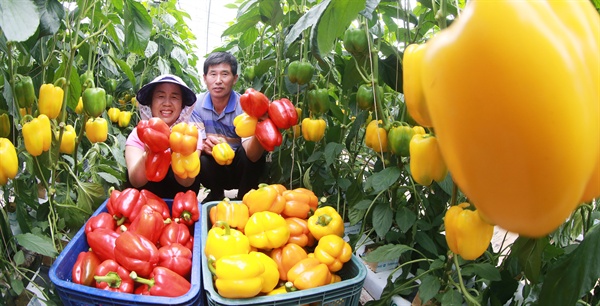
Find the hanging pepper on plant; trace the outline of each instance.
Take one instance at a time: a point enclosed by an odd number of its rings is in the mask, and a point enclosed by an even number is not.
[[[422,78],[421,68],[427,44],[411,44],[406,47],[403,57],[403,86],[405,102],[407,110],[412,118],[419,124],[426,127],[432,127],[432,121],[429,112],[427,108],[427,104],[421,78]]]
[[[436,137],[430,134],[415,134],[411,139],[409,148],[410,154],[410,167],[411,175],[416,182],[422,185],[427,186],[431,184],[433,180],[440,182],[445,179],[448,170],[440,151]]]
[[[35,90],[31,77],[27,76],[17,75],[15,86],[15,93],[14,93],[20,108],[31,108],[36,99]]]
[[[268,109],[269,104],[269,100],[263,93],[252,88],[248,88],[245,93],[240,96],[240,104],[245,113],[252,117],[259,118],[266,114]]]
[[[99,87],[93,88],[88,88],[83,91],[82,96],[83,105],[85,113],[89,116],[93,118],[100,116],[104,111],[106,107],[106,93],[104,89]]]
[[[309,117],[302,119],[301,129],[303,138],[307,141],[311,141],[316,142],[321,140],[325,134],[325,130],[327,125],[324,119],[320,118],[316,119],[308,118]]]
[[[1,114],[0,115],[0,137],[5,137],[5,138],[9,136],[11,132],[11,119],[7,113],[3,113]]]
[[[53,84],[50,83],[41,85],[39,93],[38,105],[38,109],[40,113],[46,115],[49,119],[53,119],[57,118],[61,110],[64,96],[64,90],[59,86],[55,86],[55,84],[59,84],[65,81],[65,78],[61,78]]]
[[[354,55],[358,55],[366,53],[368,50],[368,39],[367,35],[363,29],[351,27],[344,32],[343,41],[343,45],[345,49],[349,52]]]
[[[52,132],[49,117],[41,113],[37,118],[32,119],[24,124],[22,130],[26,151],[33,156],[39,156],[44,152],[49,150],[52,142]],[[32,117],[23,117],[26,120]]]
[[[444,224],[446,233],[445,235],[447,243],[451,251],[459,255],[466,260],[474,260],[481,256],[487,249],[490,243],[494,230],[494,226],[484,221],[476,209],[472,210],[468,209],[470,204],[466,202],[450,207],[446,212],[444,219]]]
[[[120,113],[121,112],[119,108],[113,107],[112,107],[108,109],[107,113],[111,122],[116,123],[118,122]]]
[[[131,119],[132,113],[131,111],[122,111],[119,113],[118,120],[118,126],[122,128],[128,127]]]
[[[15,148],[11,141],[9,139],[0,137],[0,160],[2,161],[0,164],[0,186],[6,185],[9,179],[14,179],[18,172],[18,167],[19,163]]]
[[[357,91],[356,95],[356,99],[357,105],[360,109],[367,110],[372,110],[375,104],[376,98],[378,98],[377,102],[378,101],[383,101],[384,92],[382,87],[378,85],[376,87],[376,92],[374,93],[372,85],[370,84],[362,84]]]
[[[317,89],[312,89],[308,91],[306,100],[307,98],[308,107],[311,113],[315,115],[326,114],[330,107],[329,93],[327,88],[315,88]]]
[[[388,137],[387,132],[384,127],[381,127],[382,121],[380,120],[372,120],[366,127],[365,141],[365,145],[370,148],[379,153],[387,152],[388,148]]]
[[[299,85],[303,85],[309,83],[312,78],[314,73],[314,69],[313,65],[309,62],[305,60],[299,61],[301,60],[297,60],[291,62],[288,67],[288,77],[291,83],[295,83]]]
[[[64,129],[60,145],[59,152],[62,153],[67,154],[71,154],[74,152],[76,141],[77,136],[75,131],[72,125],[68,124],[67,124]]]
[[[91,143],[104,142],[108,137],[108,123],[104,118],[100,117],[94,117],[96,118],[91,118],[86,122],[85,129],[86,136]]]
[[[410,146],[410,141],[415,133],[414,129],[407,125],[399,122],[394,122],[387,135],[388,139],[388,143],[390,150],[394,155],[398,156],[407,157],[411,155],[409,150]]]

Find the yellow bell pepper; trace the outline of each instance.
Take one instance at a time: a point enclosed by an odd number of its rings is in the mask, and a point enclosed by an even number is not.
[[[196,177],[200,171],[201,166],[198,151],[194,151],[194,152],[186,156],[182,154],[174,151],[171,155],[171,166],[174,173],[178,176],[183,179]]]
[[[78,101],[78,104],[76,105],[75,112],[77,114],[81,114],[83,111],[83,104],[82,97],[80,97]],[[112,117],[109,118],[111,118],[112,121]],[[110,116],[110,112],[109,115]]]
[[[14,179],[18,172],[18,167],[19,163],[15,148],[11,141],[6,138],[0,138],[0,160],[2,161],[0,164],[0,186],[6,185],[9,179]]]
[[[0,137],[4,137],[5,138],[9,136],[11,132],[11,125],[12,127],[11,119],[7,113],[1,113],[0,116]]]
[[[38,105],[38,109],[40,113],[46,115],[49,119],[53,119],[57,118],[61,110],[64,96],[64,92],[62,88],[53,84],[47,83],[49,84],[42,84],[40,88],[39,94]]]
[[[259,184],[258,189],[252,189],[245,194],[242,199],[243,203],[248,206],[249,214],[252,215],[257,212],[264,211],[270,211],[279,214],[284,210],[286,202],[285,198],[282,196],[277,188],[271,185],[262,183],[263,184]]]
[[[428,111],[421,79],[421,66],[425,52],[426,44],[410,44],[405,49],[403,57],[403,84],[405,103],[410,116],[419,124],[423,126],[430,127],[432,126],[431,119]]]
[[[116,123],[118,122],[120,113],[121,113],[120,109],[115,107],[111,107],[107,112],[108,115],[111,122]],[[80,100],[81,102],[81,97]]]
[[[128,126],[131,119],[132,114],[131,111],[121,111],[119,114],[118,119],[118,123],[119,127],[124,128]]]
[[[290,233],[287,223],[283,217],[276,213],[268,211],[260,211],[262,212],[257,212],[251,215],[245,227],[244,231],[252,247],[265,250],[277,248],[286,244],[288,239],[289,239]]]
[[[334,272],[340,271],[344,264],[350,260],[352,255],[352,248],[344,239],[337,235],[326,235],[319,240],[314,252],[315,257],[329,268],[329,271]]]
[[[204,252],[207,258],[212,256],[217,260],[225,256],[237,254],[248,254],[251,250],[248,238],[244,234],[237,230],[233,229],[224,221],[219,221],[207,232],[206,243]]]
[[[75,131],[72,125],[66,125],[64,130],[63,133],[60,145],[60,150],[59,148],[60,153],[71,154],[73,153],[75,146],[77,136]]]
[[[302,119],[301,128],[303,138],[307,141],[311,141],[316,142],[320,141],[324,136],[327,124],[323,118],[316,119],[306,118]]]
[[[263,285],[261,291],[263,293],[268,293],[272,291],[276,287],[279,282],[280,275],[279,272],[278,267],[274,260],[263,252],[252,251],[248,254],[259,260],[263,264],[264,268],[264,272],[261,276],[263,279]]]
[[[447,243],[451,251],[467,260],[475,260],[485,252],[490,244],[491,239],[494,231],[494,226],[485,222],[476,210],[467,210],[470,204],[465,202],[451,207],[447,210],[444,218],[445,234]]]
[[[41,114],[36,118],[24,124],[22,129],[25,145],[27,152],[33,156],[39,156],[44,152],[49,150],[51,145],[52,137],[52,133],[50,121],[47,115]]]
[[[297,289],[304,290],[330,284],[332,276],[327,266],[315,258],[308,257],[298,262],[289,270],[287,275],[288,281],[292,282]]]
[[[339,214],[333,207],[329,206],[325,206],[317,209],[314,213],[308,220],[308,229],[315,239],[320,240],[322,237],[333,234],[343,238],[345,228],[342,217]]]
[[[245,113],[242,113],[234,118],[233,125],[234,123],[236,134],[240,137],[249,137],[255,135],[256,126],[258,122],[258,119],[249,115]]]
[[[108,126],[107,122],[104,118],[100,117],[94,118],[89,118],[85,126],[85,130],[86,136],[91,143],[103,142],[107,140],[108,134]]]
[[[221,142],[213,147],[212,152],[212,154],[216,162],[220,165],[229,165],[232,163],[235,156],[235,153],[229,144],[229,143],[225,142]]]
[[[439,182],[445,179],[448,170],[440,151],[437,139],[435,136],[428,134],[415,134],[412,138],[409,145],[410,157],[410,170],[414,181],[422,185],[427,186],[431,184],[433,180]]]
[[[248,298],[253,297],[259,294],[263,287],[265,268],[261,261],[253,255],[247,254],[237,254],[223,257],[217,260],[213,258],[209,258],[209,270],[216,276],[215,285],[217,291],[222,297],[229,298]]]
[[[381,121],[372,120],[366,127],[365,141],[365,145],[370,148],[379,153],[383,152],[387,152],[388,148],[388,140],[387,131],[382,127],[380,127]]]
[[[550,233],[566,220],[579,204],[586,185],[591,178],[600,152],[600,16],[590,0],[561,1],[475,1],[469,1],[462,13],[450,26],[428,41],[421,69],[426,100],[442,153],[455,182],[478,209],[492,222],[507,230],[531,237],[539,237]]]
[[[226,198],[210,208],[209,213],[209,217],[212,224],[216,224],[217,221],[225,221],[229,226],[237,229],[238,230],[243,231],[249,217],[248,207],[242,203],[232,202],[227,198]]]
[[[185,122],[181,122],[172,127],[169,137],[169,142],[172,152],[176,153],[180,153],[181,155],[186,156],[192,153],[197,150],[198,136],[199,135],[197,127],[193,124],[189,124]]]

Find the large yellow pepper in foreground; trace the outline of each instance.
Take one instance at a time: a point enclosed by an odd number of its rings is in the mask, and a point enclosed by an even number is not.
[[[422,84],[428,109],[442,154],[450,172],[460,188],[488,220],[510,231],[532,237],[544,236],[558,227],[581,202],[586,185],[592,180],[593,172],[600,158],[600,16],[589,0],[557,1],[498,1],[472,0],[463,12],[449,27],[427,42],[422,68]]]

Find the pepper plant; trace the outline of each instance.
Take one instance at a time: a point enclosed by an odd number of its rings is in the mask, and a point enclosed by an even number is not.
[[[303,137],[297,137],[292,130],[285,131],[282,143],[270,154],[271,162],[264,182],[285,184],[288,188],[303,187],[313,190],[321,199],[321,205],[334,206],[351,225],[361,224],[359,235],[350,235],[353,246],[358,248],[362,234],[382,245],[363,258],[371,262],[399,260],[398,278],[388,280],[380,299],[367,305],[388,305],[394,295],[429,304],[526,304],[531,302],[594,305],[598,303],[598,260],[592,250],[598,247],[598,201],[588,199],[572,213],[567,222],[550,234],[535,238],[520,236],[515,240],[503,240],[500,246],[487,246],[483,255],[467,261],[449,247],[445,235],[444,216],[448,209],[469,200],[455,182],[452,173],[446,174],[443,164],[432,162],[431,151],[436,145],[419,148],[429,157],[418,158],[409,150],[411,138],[434,140],[438,133],[418,105],[412,105],[423,93],[420,88],[420,64],[411,66],[406,57],[423,56],[423,51],[416,49],[459,19],[467,1],[437,1],[335,0],[313,1],[294,0],[278,1],[239,1],[236,21],[222,33],[228,39],[218,50],[231,52],[239,59],[242,77],[237,84],[237,90],[242,92],[249,88],[264,92],[271,101],[287,97],[302,112],[300,119]],[[313,68],[310,77],[299,74],[299,63],[310,63]],[[508,19],[493,25],[500,29],[514,22]],[[557,272],[564,269],[580,272],[562,276]],[[457,72],[462,63],[456,60]],[[420,178],[412,177],[417,172],[421,173]],[[585,237],[583,243],[575,237]],[[600,5],[592,0],[597,10]],[[368,130],[369,123],[376,123]]]
[[[199,89],[200,81],[195,68],[198,57],[193,53],[192,34],[186,24],[189,14],[178,9],[176,1],[53,0],[41,1],[25,0],[21,1],[3,1],[0,8],[0,115],[3,140],[8,140],[16,149],[18,160],[3,160],[18,165],[18,174],[0,187],[0,229],[2,245],[0,256],[0,305],[13,304],[21,294],[31,294],[24,290],[32,276],[27,258],[49,257],[50,261],[58,255],[69,240],[107,197],[109,188],[121,188],[125,178],[124,146],[126,138],[138,121],[135,93],[144,84],[162,72],[180,75],[193,89]],[[29,139],[42,136],[49,139],[48,146],[44,145],[38,153],[26,145]],[[25,127],[32,123],[45,113],[51,124],[29,130]],[[41,288],[49,304],[57,301],[50,283]],[[107,108],[114,108],[120,111],[115,122],[110,120]]]

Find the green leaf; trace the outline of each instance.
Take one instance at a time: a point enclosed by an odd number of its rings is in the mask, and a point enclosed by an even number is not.
[[[407,245],[397,244],[389,244],[380,246],[366,255],[362,257],[365,261],[370,262],[378,262],[394,260],[399,258],[404,252],[410,251],[413,249]]]
[[[575,305],[578,299],[592,289],[600,277],[600,244],[600,225],[597,224],[588,231],[584,239],[575,250],[570,253],[551,265],[544,279],[540,296],[539,305]]]
[[[402,208],[398,209],[395,215],[395,220],[402,233],[406,233],[410,228],[412,228],[417,218],[417,215],[411,210],[406,207],[400,207]]]
[[[11,289],[14,290],[17,295],[21,295],[24,289],[24,286],[22,281],[23,280],[14,278],[10,280],[11,285]]]
[[[453,306],[462,306],[463,304],[463,295],[458,291],[454,290],[450,290],[445,292],[442,296],[441,301],[442,305]]]
[[[61,20],[63,19],[65,12],[64,6],[60,2],[56,0],[41,1],[37,0],[40,17],[40,36],[44,36],[51,35],[55,34],[59,29],[61,24]]]
[[[421,283],[418,290],[420,299],[424,304],[428,301],[435,297],[441,288],[441,284],[438,278],[430,274],[427,274],[421,278]]]
[[[374,208],[372,218],[373,226],[376,232],[379,237],[384,237],[391,227],[393,219],[393,212],[390,207],[388,203],[378,203]]]
[[[418,246],[419,245],[429,252],[433,254],[437,254],[437,248],[432,238],[426,233],[422,231],[418,231],[415,236],[415,242]]]
[[[262,21],[270,24],[274,28],[282,21],[283,17],[283,11],[279,0],[263,0],[259,2],[259,9],[261,16]]]
[[[519,265],[524,269],[525,274],[530,281],[534,283],[539,283],[542,264],[542,255],[545,248],[549,243],[548,238],[546,237],[538,239],[532,239],[519,236],[515,241],[512,248],[511,253],[515,253],[518,258]]]
[[[15,236],[19,244],[26,249],[35,253],[50,257],[57,257],[58,253],[53,244],[51,238],[39,236],[29,233],[21,234]]]
[[[4,0],[0,2],[0,27],[4,35],[8,41],[21,42],[25,41],[35,33],[38,27],[40,20],[39,12],[33,0]]]
[[[467,275],[471,275],[473,274],[477,275],[482,278],[493,281],[497,281],[501,280],[501,276],[499,270],[495,266],[488,263],[476,263],[468,265],[463,268],[463,273]]]
[[[333,0],[331,3],[319,18],[316,31],[313,31],[312,35],[317,35],[317,47],[320,55],[324,56],[333,50],[334,43],[338,37],[342,36],[345,31],[353,20],[357,18],[359,12],[365,9],[366,0]]]
[[[136,54],[143,55],[150,37],[152,26],[152,20],[145,7],[141,3],[134,0],[125,0],[125,14],[124,18],[125,22],[125,44],[128,51]]]
[[[310,27],[314,26],[316,24],[326,8],[330,4],[331,0],[324,0],[324,1],[314,6],[296,22],[290,30],[284,41],[284,51],[301,35],[303,31]]]
[[[400,170],[396,167],[389,167],[385,169],[372,175],[366,180],[365,189],[373,188],[373,193],[378,193],[384,190],[388,189],[397,181],[401,174]]]
[[[18,250],[20,251],[16,252],[13,258],[14,261],[17,266],[21,265],[25,262],[25,258],[24,254],[22,250]]]
[[[113,59],[117,64],[121,70],[126,75],[128,79],[131,83],[133,88],[135,89],[137,84],[137,82],[134,74],[132,70],[126,61],[113,57]]]
[[[337,158],[343,150],[345,148],[342,144],[330,142],[331,143],[327,143],[326,148],[325,146],[324,154],[327,166],[329,166],[333,164],[337,159]]]

